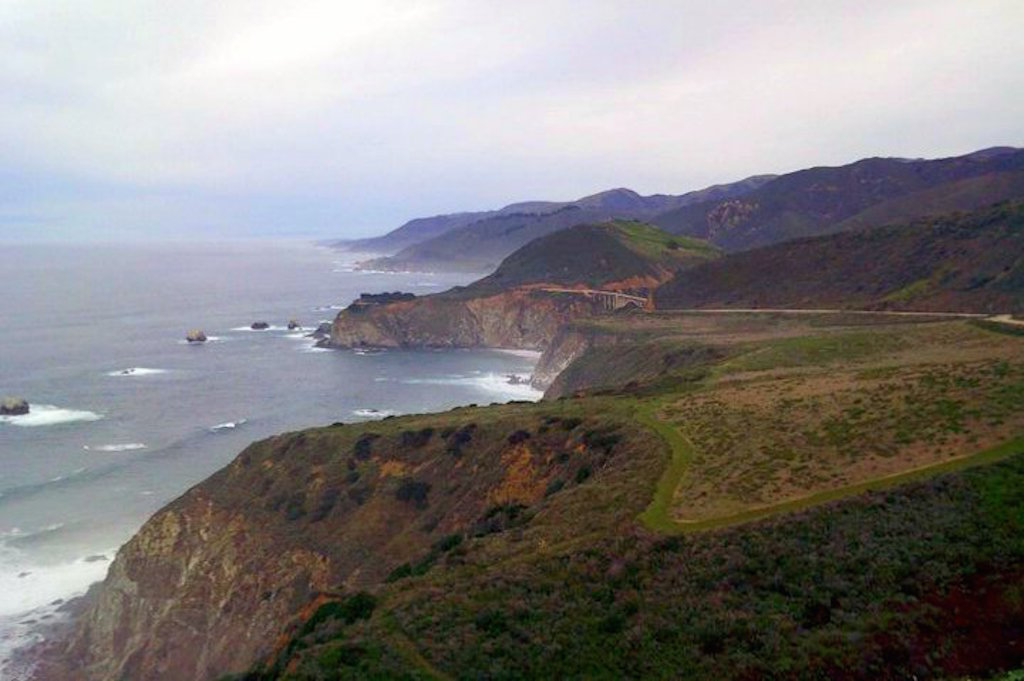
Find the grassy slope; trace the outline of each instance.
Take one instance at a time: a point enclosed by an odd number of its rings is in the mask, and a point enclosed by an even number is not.
[[[527,521],[432,552],[431,565],[375,589],[377,607],[357,620],[330,618],[298,635],[277,666],[248,678],[520,678],[526,676],[608,678],[866,678],[971,674],[1019,665],[1024,651],[1003,641],[1004,632],[1024,631],[1024,453],[1021,393],[1024,388],[1024,340],[957,322],[893,323],[882,318],[690,317],[655,316],[594,322],[606,333],[621,333],[643,348],[657,340],[655,355],[693,347],[692,333],[722,351],[700,355],[711,365],[694,379],[692,362],[675,368],[688,379],[674,382],[655,375],[626,389],[513,409],[535,438],[561,432],[566,418],[621,424],[611,430],[591,426],[583,438],[594,451],[611,446],[601,463],[529,509]],[[772,446],[796,432],[810,432],[847,413],[856,400],[879,391],[906,412],[869,414],[859,429],[872,434],[889,416],[912,423],[907,438],[888,457],[878,457],[871,434],[839,429],[834,443],[802,442],[821,470],[843,471],[871,458],[891,463],[896,473],[830,478],[815,492],[763,499],[770,486],[750,489],[742,470],[755,472],[765,453],[797,471],[801,458]],[[744,413],[743,439],[753,443],[720,461],[704,450],[706,426],[731,422],[730,412],[679,411],[715,398],[746,393],[772,396],[752,418]],[[727,462],[734,475],[725,479],[751,500],[748,507],[685,521],[690,501],[678,491],[692,483],[718,480],[718,464]],[[631,422],[667,446],[637,447],[639,434],[623,439]],[[809,401],[801,408],[780,413],[776,407],[796,394]],[[813,390],[824,375],[846,377],[827,392]],[[477,421],[500,416],[503,407],[465,413]],[[621,362],[650,361],[640,353],[623,353]],[[785,413],[783,428],[773,428],[773,415]],[[667,539],[683,530],[714,530]],[[728,498],[730,487],[707,487]],[[930,442],[922,458],[918,442]]]
[[[654,299],[659,308],[674,309],[703,307],[768,308],[828,307],[989,312],[1009,312],[1024,308],[1024,202],[994,206],[969,214],[958,214],[901,226],[883,227],[791,242],[729,256],[682,273],[659,289]]]
[[[651,283],[663,280],[678,268],[694,265],[717,257],[718,249],[698,240],[672,236],[652,226],[632,221],[614,221],[605,223],[579,225],[560,231],[527,244],[506,258],[494,273],[459,291],[458,295],[480,295],[514,287],[542,283],[566,286],[602,287],[610,283],[628,280]]]

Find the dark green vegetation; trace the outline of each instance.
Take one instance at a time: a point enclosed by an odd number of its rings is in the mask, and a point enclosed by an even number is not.
[[[653,222],[667,231],[707,240],[729,251],[743,250],[799,238],[858,228],[877,226],[960,210],[977,210],[995,202],[1024,197],[1024,150],[1000,148],[947,159],[921,160],[870,158],[846,166],[813,168],[783,175],[745,194],[725,200],[713,200],[682,207],[654,218]]]
[[[843,678],[894,679],[966,674],[1020,663],[1024,628],[1024,593],[1020,570],[1024,556],[1024,456],[1007,462],[851,500],[787,518],[704,535],[662,539],[637,533],[597,540],[572,552],[486,565],[467,552],[462,565],[390,587],[373,617],[344,627],[322,626],[297,637],[305,647],[283,679],[383,678]]]
[[[1009,202],[967,214],[928,219],[906,225],[875,228],[789,242],[729,256],[683,272],[656,291],[655,304],[659,309],[708,308],[825,308],[921,310],[1008,313],[1024,310],[1024,202]]]
[[[383,422],[368,459],[379,471],[395,470],[395,491],[415,481],[431,484],[419,506],[413,496],[396,503],[423,517],[415,550],[357,588],[371,592],[376,606],[362,618],[308,616],[295,624],[280,652],[249,673],[247,679],[482,678],[902,679],[959,677],[1015,669],[1024,661],[1024,403],[1024,339],[958,321],[878,315],[658,314],[605,316],[573,326],[590,345],[568,370],[562,388],[578,396],[534,405],[513,405]],[[467,514],[451,489],[469,490],[468,467],[488,476],[486,500]],[[312,431],[355,443],[367,441],[355,428]],[[359,594],[354,585],[342,595],[321,594],[321,601],[343,603]]]
[[[615,221],[600,224],[578,225],[535,240],[508,256],[494,273],[461,290],[463,294],[480,295],[540,283],[572,287],[577,286],[599,288],[610,283],[634,281],[636,288],[665,279],[668,273],[718,257],[717,250],[703,242],[683,237],[675,237],[649,225],[637,222]]]

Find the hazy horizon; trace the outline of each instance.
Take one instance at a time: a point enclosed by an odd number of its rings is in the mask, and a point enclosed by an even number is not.
[[[676,194],[753,175],[848,163],[869,156],[947,157],[992,146],[1024,144],[1023,4],[997,0],[976,3],[908,1],[893,3],[728,2],[705,8],[702,3],[528,2],[508,6],[462,2],[390,3],[174,3],[0,3],[0,80],[7,94],[0,106],[0,242],[25,242],[353,238],[383,233],[416,216],[493,208],[522,200],[566,200],[623,185],[644,194]]]

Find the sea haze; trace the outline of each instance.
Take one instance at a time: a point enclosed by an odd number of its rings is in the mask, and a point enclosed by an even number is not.
[[[279,432],[340,421],[370,420],[392,414],[443,410],[458,405],[540,397],[532,388],[507,384],[507,373],[528,374],[536,358],[497,351],[404,351],[360,352],[317,350],[303,333],[287,331],[287,320],[296,318],[310,331],[363,291],[401,290],[424,294],[467,282],[467,275],[359,273],[339,253],[307,244],[250,242],[225,244],[116,246],[0,247],[0,268],[8,285],[0,301],[0,395],[23,396],[34,405],[30,416],[0,418],[0,664],[32,630],[31,623],[54,617],[55,602],[83,592],[90,582],[102,579],[117,547],[154,511],[231,460],[247,443]],[[202,347],[183,342],[187,329],[203,328],[212,340]],[[271,323],[270,330],[257,332],[247,328],[256,319]]]

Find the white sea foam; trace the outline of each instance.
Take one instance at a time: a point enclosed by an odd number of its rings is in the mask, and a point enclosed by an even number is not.
[[[215,425],[209,428],[212,432],[217,432],[236,429],[238,427],[246,423],[248,421],[244,418],[237,421],[231,421]]]
[[[191,342],[186,339],[180,339],[176,342],[180,345],[199,346],[207,345],[207,344],[224,342],[226,339],[220,336],[207,336],[207,340],[204,342]]]
[[[155,368],[136,367],[124,369],[109,372],[105,375],[113,377],[137,377],[158,375],[167,373],[167,370]]]
[[[400,379],[400,382],[408,384],[428,384],[470,386],[509,400],[525,400],[538,401],[543,395],[543,391],[537,390],[528,384],[517,384],[509,383],[509,374],[481,373],[468,376],[450,376],[431,378],[409,379]]]
[[[31,404],[29,414],[17,416],[0,416],[0,422],[22,427],[38,427],[67,424],[71,423],[96,421],[104,417],[101,415],[90,411],[66,409],[52,405],[38,404]]]
[[[519,357],[527,358],[535,360],[539,360],[543,353],[539,351],[523,349],[512,349],[498,348],[494,351]]]
[[[233,332],[255,332],[257,333],[269,331],[288,331],[287,326],[275,325],[271,325],[264,329],[254,329],[249,326],[244,326],[234,327],[230,329]]]
[[[104,452],[111,452],[109,453],[132,451],[139,450],[147,448],[147,445],[143,443],[126,443],[122,444],[110,444],[94,446],[84,445],[83,449],[87,451]]]
[[[58,599],[65,599],[84,593],[90,584],[103,578],[115,549],[106,549],[66,562],[54,564],[34,564],[30,562],[28,554],[10,546],[0,545],[0,616],[18,615],[49,604]]]
[[[387,417],[396,415],[396,412],[391,410],[380,410],[369,408],[360,408],[362,409],[357,409],[352,412],[356,417],[371,419],[382,419]]]
[[[0,543],[0,678],[11,681],[21,681],[31,678],[31,668],[16,669],[9,663],[14,652],[25,646],[43,640],[38,628],[40,622],[49,623],[66,616],[58,610],[66,600],[83,594],[91,584],[103,580],[116,549],[106,549],[73,560],[54,564],[32,563],[27,553]]]

